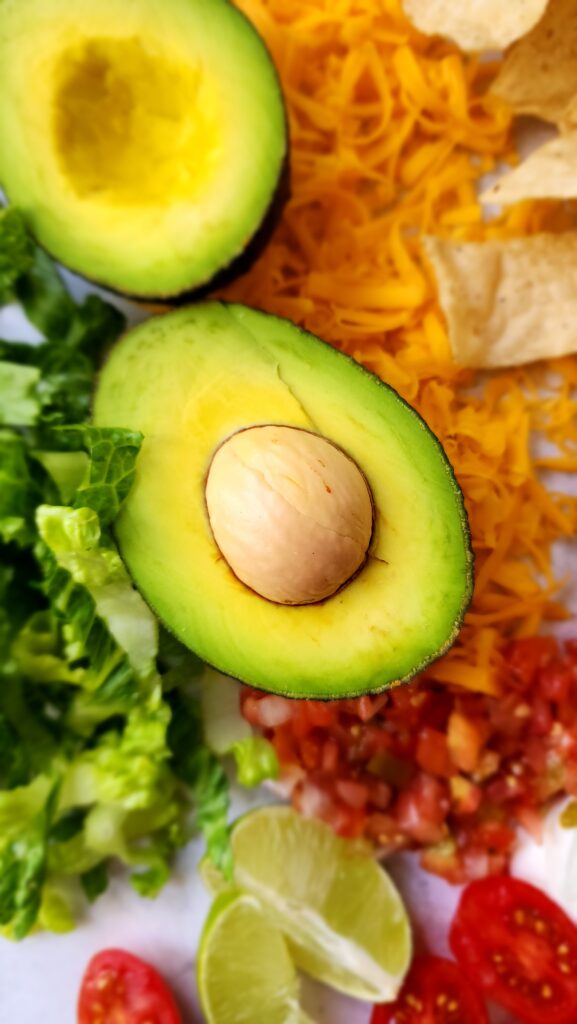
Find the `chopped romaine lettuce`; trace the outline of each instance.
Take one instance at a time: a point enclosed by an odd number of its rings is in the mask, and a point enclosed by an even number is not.
[[[10,426],[14,424],[25,427],[34,425],[37,419],[38,407],[37,390],[40,378],[40,371],[37,367],[8,362],[1,362],[0,367],[0,426]]]
[[[277,756],[272,744],[263,737],[254,736],[234,744],[232,749],[237,765],[237,779],[240,784],[247,787],[254,787],[269,779],[277,779],[280,768]]]
[[[203,830],[213,860],[230,873],[227,776],[205,741],[197,679],[202,667],[198,659],[165,632],[133,586],[120,557],[110,528],[131,486],[142,437],[127,430],[95,430],[87,421],[93,378],[105,351],[123,329],[122,315],[95,295],[76,306],[49,258],[31,243],[17,210],[0,210],[0,302],[19,301],[44,340],[35,346],[0,340],[0,930],[18,940],[35,927],[70,930],[85,899],[94,900],[106,889],[111,858],[126,865],[135,890],[151,898],[168,879],[172,858],[196,827]]]
[[[0,301],[4,303],[9,302],[13,296],[13,290],[15,286],[31,268],[34,260],[35,248],[26,230],[23,220],[17,211],[9,208],[0,210]]]

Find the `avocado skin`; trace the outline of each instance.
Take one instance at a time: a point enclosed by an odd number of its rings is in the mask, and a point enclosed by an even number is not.
[[[279,179],[277,187],[264,218],[257,230],[245,247],[227,266],[223,268],[209,281],[189,291],[167,298],[167,305],[178,308],[209,298],[211,294],[226,287],[248,272],[259,257],[263,254],[280,222],[285,207],[292,195],[291,182],[290,147],[289,147]]]
[[[407,682],[445,654],[457,638],[472,597],[474,582],[474,556],[471,544],[471,535],[462,493],[452,468],[440,442],[417,411],[392,388],[349,356],[336,350],[295,325],[289,327],[304,345],[308,345],[312,337],[317,349],[321,346],[331,357],[336,356],[341,364],[346,363],[354,376],[364,378],[385,397],[394,396],[395,403],[406,411],[419,431],[423,433],[440,457],[453,498],[463,540],[463,585],[461,599],[453,617],[452,626],[438,645],[424,656],[415,660],[406,672],[374,682],[368,679],[360,687],[356,680],[349,688],[342,680],[334,692],[318,688],[304,690],[285,677],[280,685],[278,679],[272,684],[258,679],[239,662],[232,667],[229,659],[222,659],[220,650],[199,650],[192,645],[208,664],[252,687],[293,699],[331,700],[353,698],[366,694],[377,694],[397,685]],[[213,302],[163,314],[155,319],[157,323],[170,325],[174,317],[206,309],[217,308],[236,317],[239,311],[250,316],[255,314],[270,324],[270,334],[274,333],[274,323],[286,331],[287,321],[269,314],[259,314],[233,303]],[[182,641],[183,635],[166,614],[161,602],[145,586],[143,596],[168,629]],[[98,399],[99,390],[106,387],[106,366],[96,392],[96,422],[105,425]],[[132,572],[138,585],[138,576],[133,559],[127,558],[127,569]],[[117,533],[121,553],[124,549],[126,536],[121,528]],[[309,608],[329,606],[333,598],[329,598]],[[255,594],[254,600],[261,603],[264,599]],[[125,336],[129,342],[134,331]],[[128,425],[135,426],[132,420]],[[271,422],[279,420],[272,417]]]

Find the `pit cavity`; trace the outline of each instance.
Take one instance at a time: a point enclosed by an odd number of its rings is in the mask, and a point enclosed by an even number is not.
[[[137,38],[92,38],[63,51],[58,60],[54,74],[53,135],[59,164],[73,190],[80,199],[97,199],[119,205],[155,205],[194,196],[210,176],[218,155],[218,130],[205,73],[199,61],[193,64],[170,60],[148,48]]]

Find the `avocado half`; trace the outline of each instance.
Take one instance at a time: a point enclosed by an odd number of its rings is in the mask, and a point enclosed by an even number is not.
[[[104,285],[135,296],[170,297],[203,285],[244,251],[263,220],[276,191],[287,150],[286,118],[279,82],[265,46],[247,19],[226,0],[77,0],[2,0],[0,7],[0,183],[12,203],[21,208],[40,243],[67,266]]]
[[[134,486],[115,525],[120,549],[140,591],[169,629],[209,664],[256,687],[292,697],[341,698],[376,692],[414,675],[454,642],[471,596],[473,574],[468,525],[461,492],[442,447],[420,416],[381,380],[348,357],[285,320],[238,305],[206,302],[149,320],[126,335],[113,350],[99,380],[94,403],[95,424],[140,430],[144,435]],[[370,488],[375,516],[365,565],[331,597],[316,603],[286,606],[258,595],[237,577],[215,543],[206,503],[207,478],[215,455],[228,440],[251,427],[274,424],[295,427],[327,439],[357,464]]]

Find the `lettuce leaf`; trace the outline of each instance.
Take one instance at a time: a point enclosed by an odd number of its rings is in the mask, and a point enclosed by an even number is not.
[[[56,489],[42,466],[31,457],[23,440],[18,434],[7,431],[0,431],[0,541],[6,544],[13,543],[21,547],[29,546],[34,542],[35,534],[34,516],[37,505],[46,498],[54,500],[57,495]]]
[[[216,865],[228,878],[232,877],[232,859],[228,823],[228,815],[230,802],[228,781],[222,764],[205,743],[201,707],[198,698],[181,688],[171,692],[167,699],[173,714],[167,736],[172,756],[174,773],[190,787],[193,799],[196,826],[202,831],[206,841],[208,854]]]
[[[134,480],[142,436],[127,430],[98,430],[88,423],[90,397],[98,365],[125,325],[122,315],[95,295],[76,305],[51,259],[31,242],[17,210],[0,210],[0,302],[18,302],[45,340],[34,346],[0,339],[0,930],[15,940],[40,927],[62,932],[72,928],[85,900],[94,900],[107,888],[109,867],[114,860],[126,866],[132,886],[145,897],[154,897],[169,878],[173,856],[197,828],[203,830],[214,861],[230,874],[228,779],[219,761],[206,745],[198,692],[199,660],[163,630],[134,587],[117,550],[111,529]],[[263,757],[247,751],[245,774]]]
[[[16,209],[10,208],[0,210],[0,302],[5,303],[10,301],[13,297],[13,289],[20,278],[29,271],[32,266],[34,259],[35,248],[27,232],[23,219]]]
[[[114,521],[134,481],[136,461],[143,439],[140,433],[127,430],[86,427],[80,428],[84,447],[89,455],[89,464],[87,473],[74,498],[74,506],[78,508],[86,506],[94,510],[98,515],[102,526],[108,526]]]
[[[31,426],[35,423],[38,415],[38,401],[36,393],[40,378],[40,371],[37,367],[8,362],[0,362],[0,426],[12,425]]]

